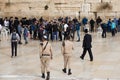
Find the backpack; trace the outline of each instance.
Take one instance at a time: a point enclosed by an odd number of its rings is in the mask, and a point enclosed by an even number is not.
[[[17,38],[16,33],[13,33],[12,36],[12,40],[17,40]]]

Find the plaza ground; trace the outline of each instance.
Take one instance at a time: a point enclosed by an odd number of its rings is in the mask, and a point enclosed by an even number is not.
[[[115,38],[114,36],[113,38],[110,33],[107,34],[107,38],[101,38],[101,35],[97,33],[92,33],[93,40],[92,45],[92,50],[94,57],[94,61],[92,62],[89,61],[89,57],[88,53],[85,57],[85,60],[81,60],[80,57],[83,51],[82,46],[83,33],[81,33],[81,40],[80,42],[76,42],[77,39],[75,39],[74,44],[74,49],[73,56],[71,64],[72,64],[72,75],[68,76],[68,75],[63,73],[62,71],[63,67],[63,57],[61,53],[61,42],[59,41],[50,42],[52,43],[53,51],[53,59],[51,62],[51,79],[49,80],[120,80],[120,33],[116,34]],[[0,80],[45,80],[41,78],[41,70],[40,65],[41,67],[39,56],[39,48],[40,44],[38,40],[29,40],[29,42],[27,45],[21,44],[23,45],[18,45],[18,56],[13,58],[11,58],[11,54],[10,39],[2,39],[4,40],[0,41]],[[21,41],[24,43],[24,40]]]

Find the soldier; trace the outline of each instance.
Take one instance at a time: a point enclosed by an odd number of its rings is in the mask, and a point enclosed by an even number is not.
[[[73,47],[73,43],[70,41],[70,37],[68,36],[67,36],[65,41],[63,41],[62,46],[62,51],[64,59],[64,69],[61,70],[65,73],[66,73],[67,65],[68,67],[68,75],[69,75],[73,74],[71,72],[71,65],[70,67],[71,63],[71,60]]]
[[[40,50],[40,56],[41,62],[41,66],[42,78],[45,78],[45,69],[47,73],[47,75],[46,80],[49,80],[50,78],[50,68],[49,70],[50,66],[49,67],[50,63],[50,59],[51,60],[53,55],[52,54],[52,48],[51,44],[47,41],[47,36],[43,36],[43,43],[41,43],[41,49],[43,50]]]

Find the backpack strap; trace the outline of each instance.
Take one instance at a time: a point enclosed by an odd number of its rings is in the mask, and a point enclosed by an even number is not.
[[[40,58],[42,57],[43,52],[46,48],[48,43],[48,40],[44,48],[42,48],[42,55],[41,53]],[[39,44],[42,46],[43,46],[43,43]]]
[[[63,55],[64,53],[65,55],[65,41],[63,41],[62,45],[64,49]]]
[[[48,42],[48,40],[45,46],[42,50],[42,52],[46,49]]]

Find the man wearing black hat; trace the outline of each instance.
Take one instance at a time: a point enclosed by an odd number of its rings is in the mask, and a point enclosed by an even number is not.
[[[92,48],[91,41],[92,43],[92,38],[90,34],[88,34],[88,29],[85,29],[85,35],[83,41],[83,46],[82,44],[83,49],[83,53],[80,57],[83,61],[84,57],[85,56],[87,51],[89,52],[90,60],[91,61],[93,61],[93,57],[91,49]]]

